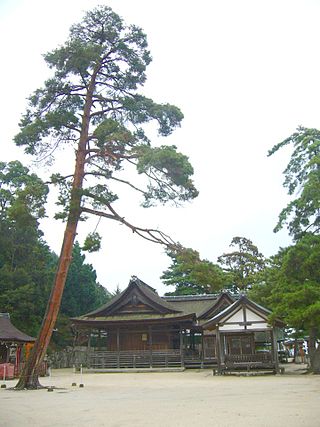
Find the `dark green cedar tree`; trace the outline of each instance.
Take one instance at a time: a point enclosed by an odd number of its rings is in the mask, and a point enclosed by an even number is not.
[[[91,264],[88,264],[79,243],[76,242],[73,249],[72,256],[72,261],[69,269],[61,304],[60,310],[55,327],[55,332],[50,343],[50,348],[58,350],[67,346],[72,346],[74,342],[74,336],[72,330],[70,318],[79,316],[94,310],[107,302],[111,297],[107,289],[97,282],[97,277],[96,272]]]
[[[8,163],[0,162],[0,307],[0,311],[10,313],[12,320],[16,326],[32,336],[36,335],[43,317],[54,274],[51,252],[42,238],[42,234],[39,228],[39,220],[45,216],[44,206],[49,188],[34,174],[26,167],[16,160]]]

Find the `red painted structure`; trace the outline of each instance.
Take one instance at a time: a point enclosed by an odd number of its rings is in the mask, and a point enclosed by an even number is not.
[[[13,379],[15,376],[15,367],[17,366],[11,363],[3,363],[1,364],[0,365],[0,380]]]
[[[9,313],[0,313],[0,379],[4,379],[4,375],[8,379],[18,376],[20,371],[22,359],[22,349],[25,344],[32,344],[36,339],[18,330],[11,322]]]

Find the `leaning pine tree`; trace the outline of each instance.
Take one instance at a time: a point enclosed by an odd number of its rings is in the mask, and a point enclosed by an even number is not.
[[[66,219],[65,233],[55,278],[44,319],[34,348],[17,385],[17,389],[31,389],[40,387],[38,376],[40,366],[46,352],[58,314],[72,253],[78,222],[84,215],[93,214],[120,222],[128,226],[132,231],[149,240],[169,246],[174,243],[161,231],[137,227],[125,220],[113,207],[118,197],[112,190],[112,184],[126,185],[142,194],[145,208],[157,201],[164,203],[170,201],[179,202],[197,197],[197,192],[190,177],[194,173],[187,157],[177,152],[174,146],[152,147],[141,126],[151,121],[157,122],[159,135],[168,136],[175,127],[179,126],[183,116],[180,110],[173,105],[156,103],[136,91],[146,81],[145,70],[151,60],[145,34],[137,26],[125,26],[121,18],[108,7],[103,6],[87,13],[81,23],[71,27],[69,37],[64,45],[45,55],[45,60],[54,71],[53,77],[45,82],[44,87],[36,90],[29,100],[29,106],[20,124],[20,132],[15,139],[16,145],[25,146],[25,152],[42,159],[56,159],[61,145],[72,147],[75,153],[75,168],[67,175],[56,173],[52,176],[52,182],[60,187],[59,202],[63,208],[58,217]],[[128,169],[131,177],[132,166],[137,172],[146,176],[146,184],[143,188],[124,175]],[[100,236],[93,232],[84,243],[87,249],[98,249]]]

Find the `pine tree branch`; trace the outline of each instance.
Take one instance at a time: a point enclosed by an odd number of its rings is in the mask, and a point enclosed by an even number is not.
[[[113,208],[110,203],[106,203],[106,205],[111,213],[111,214],[99,211],[84,207],[81,208],[82,212],[83,212],[110,219],[117,221],[125,225],[135,233],[144,239],[152,242],[164,245],[171,250],[177,249],[179,246],[172,238],[160,230],[144,228],[138,227],[126,221],[124,217],[120,216]]]

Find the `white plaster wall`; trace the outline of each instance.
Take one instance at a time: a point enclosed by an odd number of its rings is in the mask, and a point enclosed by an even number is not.
[[[268,328],[268,324],[265,322],[262,323],[249,325],[247,325],[247,329],[249,330],[254,329],[254,330],[261,329],[266,329]]]
[[[227,323],[232,322],[243,322],[244,320],[244,315],[242,307],[240,310],[232,315],[232,317],[228,318]],[[225,318],[220,321],[222,324],[225,320]],[[227,316],[226,317],[227,319]]]
[[[265,323],[265,319],[261,316],[259,315],[247,308],[246,313],[247,321],[264,321]]]
[[[244,330],[244,326],[238,325],[240,324],[235,324],[231,325],[225,324],[227,325],[221,326],[220,325],[219,330],[222,331],[234,331],[238,330],[240,331]]]

